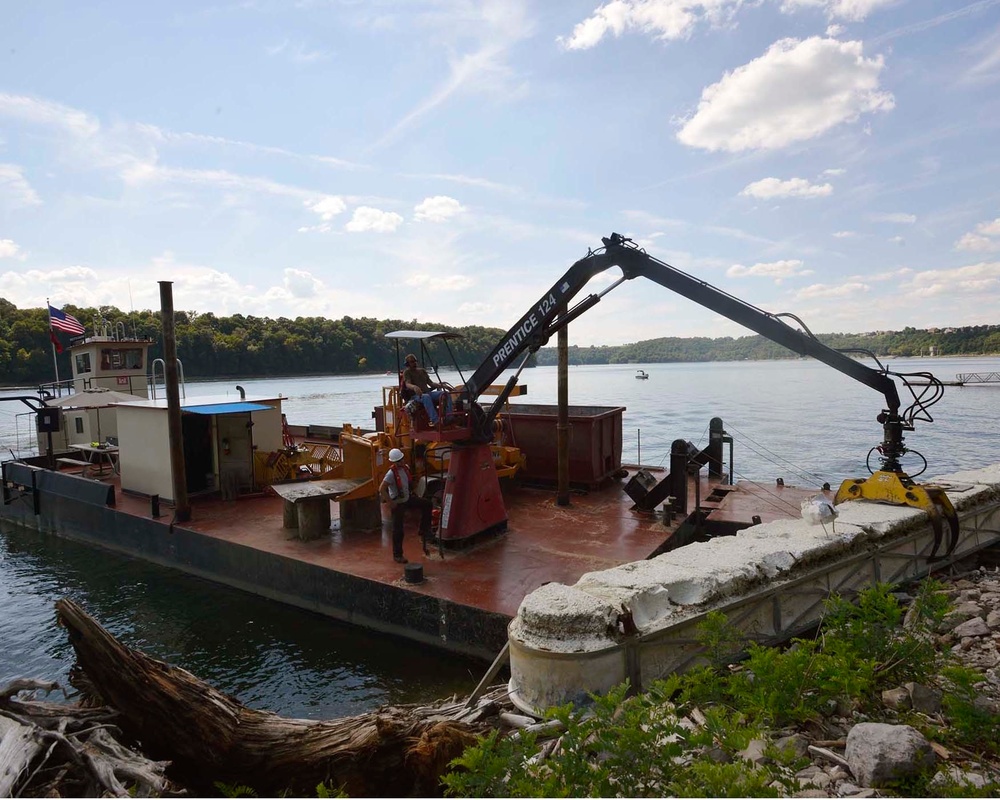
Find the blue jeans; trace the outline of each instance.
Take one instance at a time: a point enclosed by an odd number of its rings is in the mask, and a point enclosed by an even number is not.
[[[427,414],[431,425],[436,425],[438,421],[437,402],[442,395],[449,395],[446,391],[441,389],[424,392],[417,398],[422,403]],[[450,395],[446,402],[446,413],[450,412],[451,408]]]

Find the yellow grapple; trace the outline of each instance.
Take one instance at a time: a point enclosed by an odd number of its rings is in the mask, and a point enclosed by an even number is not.
[[[905,472],[879,470],[866,479],[848,479],[843,482],[836,494],[834,502],[838,504],[849,500],[864,499],[890,504],[910,506],[924,511],[929,517],[934,533],[934,544],[928,560],[940,560],[950,556],[958,544],[959,528],[957,513],[942,487],[928,484],[916,484]],[[950,529],[950,537],[947,549],[941,556],[937,554],[943,539],[943,523],[946,519]]]

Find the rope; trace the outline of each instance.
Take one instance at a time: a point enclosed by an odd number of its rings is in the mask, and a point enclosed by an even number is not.
[[[748,493],[777,510],[783,512],[790,509],[797,514],[801,513],[801,508],[781,497],[768,489],[762,484],[757,481],[751,480],[739,473],[734,468],[734,472],[740,480],[760,489],[763,494],[759,494],[747,489]],[[773,501],[768,499],[768,497],[773,498]]]
[[[743,444],[756,454],[775,465],[789,470],[808,481],[815,481],[820,484],[825,482],[823,478],[802,468],[758,443],[746,434],[736,429],[731,425],[727,423],[727,430],[731,433],[735,432],[740,437]]]

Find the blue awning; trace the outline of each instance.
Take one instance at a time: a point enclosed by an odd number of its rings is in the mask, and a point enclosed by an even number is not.
[[[182,407],[181,411],[204,415],[216,415],[240,413],[273,409],[273,407],[256,403],[246,402],[235,402],[229,403]]]

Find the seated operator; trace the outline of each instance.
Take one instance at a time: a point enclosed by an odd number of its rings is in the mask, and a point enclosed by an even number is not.
[[[408,354],[405,359],[406,368],[403,373],[404,386],[413,391],[417,399],[421,402],[427,413],[430,425],[436,426],[438,422],[437,402],[442,395],[446,395],[446,414],[450,411],[451,405],[450,394],[443,384],[431,381],[427,371],[418,365],[416,355]]]

